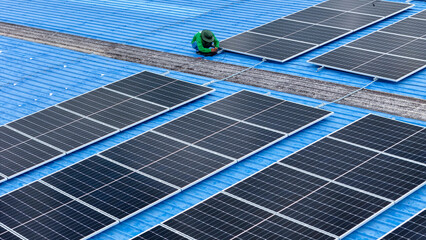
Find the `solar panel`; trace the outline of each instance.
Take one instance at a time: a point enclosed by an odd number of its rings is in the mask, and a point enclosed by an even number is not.
[[[181,105],[210,93],[213,89],[145,71],[94,90],[12,122],[0,127],[0,149],[1,169],[0,176],[4,175],[8,178],[14,177],[33,168],[53,160],[65,154],[79,149],[99,140],[140,123]],[[0,178],[0,182],[7,178]]]
[[[279,62],[284,62],[360,29],[385,19],[414,6],[409,4],[385,1],[367,0],[359,0],[355,1],[345,0],[329,0],[255,28],[227,39],[221,42],[221,46],[226,50],[251,56],[260,57]]]
[[[390,232],[381,238],[380,237],[381,240],[402,239],[406,240],[413,239],[424,239],[426,235],[426,209],[424,209],[418,213],[399,226],[394,229]]]
[[[1,216],[1,223],[27,239],[41,238],[45,237],[62,239],[66,236],[69,239],[79,239],[85,236],[89,236],[103,229],[116,223],[116,221],[87,206],[60,193],[39,182],[35,182],[5,195],[0,198],[1,206],[0,210]]]
[[[208,238],[219,239],[271,239],[292,236],[296,239],[341,239],[360,226],[426,183],[426,166],[409,159],[402,159],[382,152],[404,142],[404,147],[412,149],[411,143],[418,147],[416,140],[423,140],[424,128],[409,124],[373,115],[369,115],[329,135],[230,187],[161,224],[170,231],[196,239]],[[143,234],[151,234],[150,230]]]
[[[122,221],[164,200],[227,167],[236,163],[236,157],[240,160],[262,149],[287,136],[286,134],[280,133],[227,117],[221,116],[209,111],[199,109],[116,146],[45,177],[37,182],[0,197],[0,203],[4,203],[8,206],[15,206],[17,201],[13,194],[25,189],[43,186],[37,194],[30,193],[31,198],[19,198],[23,209],[39,201],[45,201],[45,197],[55,194],[59,199],[53,203],[59,205],[45,207],[49,209],[68,208],[72,204],[80,204],[72,207],[78,210],[87,207],[111,221],[117,220]],[[262,103],[257,109],[246,116],[247,119],[263,110],[269,109],[264,104],[274,106],[275,101],[282,104],[282,100],[245,91],[244,90],[231,96],[235,101],[248,96],[254,101],[244,103],[241,108],[248,109],[252,103]],[[85,228],[76,225],[72,232],[63,232],[65,238],[73,238],[78,234],[82,234],[78,238],[84,238],[95,233],[89,232],[85,235]],[[54,219],[56,225],[64,226],[73,221],[79,221],[77,213],[71,212],[68,218]],[[42,229],[34,228],[41,238],[50,238],[50,233],[44,225]],[[235,103],[226,98],[216,103],[225,108],[235,107]],[[36,221],[41,210],[24,216],[24,222]],[[95,216],[84,222],[84,226],[99,225],[98,220],[99,216]],[[154,236],[160,235],[165,237],[174,235],[169,231],[162,229],[158,231],[154,229]],[[200,128],[193,132],[180,126],[185,123]],[[1,208],[9,216],[14,216],[14,212],[21,209]],[[24,230],[12,224],[11,228],[23,236],[27,236]],[[308,111],[308,106],[295,105],[294,111]],[[9,226],[9,218],[1,218],[0,223]],[[325,117],[319,115],[306,125],[309,125]],[[276,116],[291,114],[292,108]],[[182,136],[186,136],[189,142],[181,140]],[[331,112],[323,111],[327,117]],[[235,149],[235,153],[231,151],[230,146]],[[312,108],[312,112],[316,112],[316,108]],[[95,232],[101,231],[94,227]],[[32,201],[28,205],[25,201]]]
[[[416,18],[416,16],[422,16],[426,13],[426,9],[425,11],[400,21],[373,33],[310,60],[308,62],[318,65],[378,78],[393,81],[399,81],[410,75],[423,69],[426,67],[426,19]]]

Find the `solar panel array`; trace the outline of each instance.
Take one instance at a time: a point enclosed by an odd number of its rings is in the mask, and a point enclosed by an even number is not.
[[[227,39],[221,42],[221,46],[226,50],[247,55],[264,58],[275,61],[284,62],[328,43],[346,35],[392,16],[413,6],[405,3],[371,0],[329,0],[303,10],[242,33]]]
[[[17,120],[0,127],[0,182],[13,177],[86,146],[94,142],[140,123],[195,99],[199,98],[215,90],[214,89],[186,82],[149,72],[144,71],[74,98]]]
[[[178,235],[184,239],[284,239],[340,239],[426,183],[426,163],[425,159],[426,143],[423,137],[414,142],[412,138],[425,133],[425,128],[373,115],[369,115],[352,124],[327,136],[232,186],[193,207],[140,235],[135,239],[149,239],[153,236],[159,236],[155,239],[168,239],[168,236]],[[392,151],[398,148],[401,152]]]
[[[421,12],[368,35],[322,55],[308,61],[318,65],[345,71],[392,81],[399,81],[425,68],[426,64],[426,10]]]
[[[0,197],[0,226],[7,230],[4,234],[11,234],[28,238],[69,239],[77,239],[90,237],[106,228],[126,219],[224,169],[297,131],[302,129],[332,114],[328,111],[293,103],[248,91],[241,91],[224,99],[192,112],[82,161],[63,169],[40,180]],[[270,118],[276,119],[275,126],[268,122]]]
[[[426,239],[426,209],[423,209],[423,210],[402,224],[394,229],[390,232],[381,238],[379,239],[384,240],[390,240],[394,239],[403,240],[422,240]]]

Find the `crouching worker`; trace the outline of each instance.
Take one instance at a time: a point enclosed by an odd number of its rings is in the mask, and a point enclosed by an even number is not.
[[[222,50],[219,46],[219,42],[218,40],[212,32],[208,30],[202,30],[202,31],[195,34],[192,40],[192,46],[197,52],[197,54],[200,54],[206,56],[212,56],[218,54],[216,53],[221,53],[221,49]]]

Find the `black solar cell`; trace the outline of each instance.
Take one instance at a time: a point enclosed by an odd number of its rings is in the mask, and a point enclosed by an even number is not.
[[[1,173],[9,177],[11,177],[17,174],[27,171],[32,168],[36,166],[57,158],[63,155],[63,152],[57,150],[39,142],[34,140],[30,140],[17,144],[7,149],[0,152],[0,161]]]
[[[323,25],[341,28],[346,29],[355,30],[361,28],[366,25],[370,24],[381,19],[381,17],[368,15],[360,14],[349,12],[347,12],[334,17],[320,23]]]
[[[24,141],[30,140],[29,139],[29,138],[19,133],[4,126],[1,126],[0,129],[0,151],[2,151],[11,147]]]
[[[231,187],[224,192],[226,192],[274,211],[279,211],[288,206],[298,201],[303,197],[327,183],[326,181],[280,165],[279,164],[275,164]]]
[[[286,39],[279,39],[277,40],[259,47],[255,49],[248,52],[249,53],[255,55],[267,57],[269,59],[274,59],[278,61],[284,61],[289,58],[291,58],[298,54],[301,54],[315,47],[314,44],[305,43]]]
[[[176,79],[171,78],[161,75],[153,73],[145,71],[110,84],[104,87],[111,89],[127,94],[134,97],[153,90],[158,88],[176,81]]]
[[[347,46],[353,47],[385,53],[391,52],[393,50],[400,47],[405,44],[411,41],[415,40],[415,38],[397,35],[378,31],[371,34],[350,43]],[[360,58],[356,54],[354,60]],[[367,61],[364,60],[359,63],[359,65]]]
[[[367,161],[378,154],[378,153],[349,144],[328,138],[325,138],[281,160],[282,163],[330,179],[334,179],[349,171],[355,167]]]
[[[96,113],[89,115],[89,117],[112,126],[118,128],[122,129],[127,128],[142,121],[144,121],[157,115],[167,111],[167,108],[163,107],[147,102],[136,99],[130,99],[123,102]]]
[[[325,117],[331,113],[325,110],[295,103],[287,101],[268,109],[246,120],[246,122],[252,123],[254,124],[290,134],[303,128]]]
[[[87,116],[91,115],[95,113],[106,109],[130,99],[131,98],[119,93],[114,92],[104,88],[99,88],[87,93],[74,98],[57,105],[59,106],[80,114]]]
[[[390,119],[374,115],[369,115],[331,135],[333,137],[337,138],[366,147],[380,151],[383,151],[404,140],[422,129],[421,127]]]
[[[408,18],[401,21],[391,25],[379,31],[399,34],[408,36],[417,37],[421,37],[425,35],[426,35],[426,27],[425,20],[416,19],[412,18]]]
[[[182,188],[194,183],[207,176],[229,165],[234,163],[234,161],[194,147],[187,147],[174,153],[147,166],[140,169],[140,171]]]
[[[194,98],[198,96],[198,97],[203,95],[211,91],[213,89],[202,86],[182,81],[176,81],[166,85],[143,94],[136,96],[140,99],[143,99],[169,108],[173,108],[181,104],[185,103]]]
[[[296,20],[309,23],[315,23],[313,24],[319,23],[330,18],[337,16],[340,14],[344,13],[344,12],[337,10],[328,9],[315,7],[311,7],[295,13],[285,17],[285,19],[289,19]]]
[[[392,54],[407,57],[426,61],[426,39],[418,39],[409,43],[407,42],[406,44],[391,52],[389,53]],[[426,65],[426,62],[423,64]]]
[[[214,152],[223,154],[233,158],[238,159],[245,157],[250,154],[257,151],[266,146],[284,137],[286,135],[243,123],[238,123],[208,137],[195,143],[195,145],[212,151]]]
[[[286,37],[286,38],[314,44],[323,44],[329,41],[330,41],[350,32],[349,30],[341,29],[330,27],[315,25],[313,26],[308,28],[287,36]]]
[[[151,132],[147,132],[130,140],[118,145],[103,152],[99,154],[103,156],[130,167],[134,169],[140,169],[155,162],[168,156],[178,151],[183,148],[187,147],[188,145],[157,134]]]
[[[82,117],[64,110],[54,106],[35,113],[26,117],[19,119],[8,124],[7,125],[19,131],[29,135],[33,137],[36,137],[71,123],[77,120],[82,119]]]
[[[245,230],[261,222],[266,218],[271,216],[273,214],[260,209],[220,193],[214,197],[209,199],[202,203],[165,222],[164,225],[168,226],[196,239],[230,239],[234,236],[241,233]]]
[[[284,206],[280,213],[284,215],[315,227],[327,232],[340,236],[374,215],[376,213],[392,203],[348,188],[337,185],[333,183],[329,183],[323,187],[311,193],[304,198],[289,206]]]
[[[424,166],[389,156],[383,155],[378,155],[355,168],[336,179],[336,181],[370,192],[389,199],[396,200],[413,190],[426,181],[426,166]]]
[[[382,54],[359,49],[345,47],[340,47],[335,50],[319,56],[309,61],[318,65],[327,66],[332,66],[339,69],[351,70],[359,66],[380,56]]]
[[[381,78],[390,79],[398,81],[420,70],[426,66],[426,61],[422,61],[395,56],[384,55],[364,64],[363,64],[358,67],[353,69],[353,71],[366,74],[371,76],[375,76]]]
[[[191,144],[214,134],[221,130],[226,128],[237,123],[236,121],[207,112],[201,110],[197,110],[184,116],[159,127],[154,130],[155,131],[172,137],[183,141]]]
[[[83,146],[115,132],[118,131],[117,130],[107,126],[91,120],[87,119],[81,119],[69,124],[47,133],[38,137],[38,139],[54,146],[68,152],[79,148]]]
[[[279,19],[272,22],[266,24],[262,26],[255,28],[249,31],[253,32],[270,35],[278,37],[284,37],[288,35],[306,28],[312,26],[312,24],[295,21],[293,21],[285,19]]]
[[[222,100],[218,101],[203,108],[203,109],[226,116],[234,118],[239,120],[243,120],[248,118],[258,113],[268,109],[277,105],[283,102],[283,100],[252,92],[248,91],[241,91]]]
[[[402,157],[421,163],[426,164],[426,130],[423,130],[419,132],[386,151],[386,153],[387,153]]]
[[[240,34],[228,39],[221,41],[220,45],[222,48],[240,52],[246,52],[254,49],[270,42],[279,39],[274,37],[257,34],[255,33],[246,32],[241,34]]]

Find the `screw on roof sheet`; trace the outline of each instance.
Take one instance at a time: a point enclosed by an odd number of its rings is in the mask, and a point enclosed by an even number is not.
[[[101,77],[105,76],[103,75],[105,74],[101,74]]]
[[[52,96],[53,94],[54,93],[50,93],[49,96]]]
[[[64,68],[68,67],[66,66],[68,65],[64,65]]]

